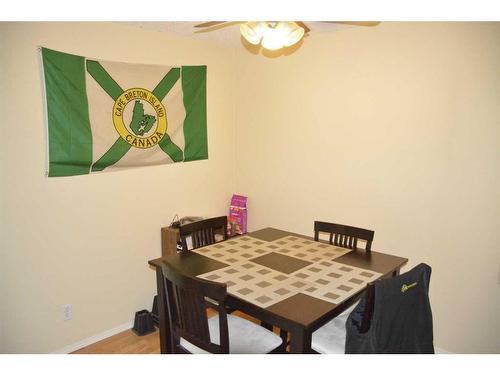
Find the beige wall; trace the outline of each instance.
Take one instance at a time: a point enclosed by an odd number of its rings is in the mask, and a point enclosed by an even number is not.
[[[118,24],[102,23],[61,24],[4,24],[0,24],[1,137],[1,192],[2,202],[1,245],[3,253],[1,263],[1,304],[2,308],[0,352],[50,352],[133,320],[135,311],[145,308],[150,309],[156,285],[153,271],[148,268],[147,260],[160,256],[160,227],[168,225],[175,214],[207,216],[225,214],[234,186],[233,175],[227,171],[233,170],[234,104],[233,100],[234,74],[233,50]],[[49,179],[45,177],[45,127],[41,91],[40,67],[37,49],[39,45],[67,52],[110,60],[170,65],[183,64],[208,64],[208,124],[209,160],[176,165],[152,167],[88,176]],[[62,321],[62,305],[67,303],[73,305],[73,320]]]
[[[500,114],[500,24],[382,24],[376,28],[347,30],[309,37],[294,54],[274,59],[255,56],[243,49],[232,50],[120,24],[0,24],[0,82],[3,95],[0,104],[1,251],[0,274],[0,352],[50,352],[132,320],[134,311],[150,307],[155,285],[154,274],[146,265],[147,260],[160,254],[159,228],[169,223],[174,214],[222,215],[233,190],[249,195],[250,230],[270,225],[311,235],[314,219],[323,219],[375,229],[374,249],[409,257],[409,267],[424,261],[432,266],[431,297],[434,315],[436,346],[452,352],[500,352],[498,318],[500,314],[499,283],[499,178],[498,133]],[[49,179],[44,177],[45,147],[40,72],[36,49],[38,45],[102,59],[159,64],[208,64],[209,160],[88,176]],[[72,303],[74,319],[63,323],[61,304]],[[142,202],[134,198],[139,191],[147,198]]]
[[[384,23],[375,28],[351,29],[306,39],[300,49],[290,55],[272,59],[242,51],[239,57],[237,117],[237,188],[249,196],[249,227],[254,229],[269,225],[311,235],[315,218],[375,229],[374,249],[409,257],[408,268],[423,261],[432,266],[431,299],[434,316],[436,346],[452,352],[500,352],[499,328],[500,304],[499,198],[500,56],[500,24],[409,23],[405,24]]]

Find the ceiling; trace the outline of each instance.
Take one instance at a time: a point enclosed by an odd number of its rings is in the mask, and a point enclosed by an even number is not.
[[[174,34],[199,40],[209,41],[232,47],[241,46],[239,27],[237,24],[209,32],[194,33],[200,29],[194,28],[194,25],[207,21],[188,22],[182,21],[168,22],[119,22],[122,24],[165,33]],[[331,23],[306,21],[306,25],[311,29],[308,38],[314,38],[314,36],[323,33],[328,33],[358,26],[343,25]]]

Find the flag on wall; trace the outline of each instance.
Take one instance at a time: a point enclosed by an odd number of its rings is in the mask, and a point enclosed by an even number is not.
[[[48,123],[48,177],[80,175],[123,168],[207,159],[208,155],[206,119],[206,66],[182,66],[178,67],[122,63],[98,60],[42,48],[42,55]]]

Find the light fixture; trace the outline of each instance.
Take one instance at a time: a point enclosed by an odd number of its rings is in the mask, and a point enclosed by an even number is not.
[[[284,47],[290,46],[300,41],[304,34],[304,28],[301,27],[294,22],[286,22],[250,22],[240,25],[240,31],[243,37],[250,43],[256,45],[261,44],[263,48],[270,50],[277,50]]]

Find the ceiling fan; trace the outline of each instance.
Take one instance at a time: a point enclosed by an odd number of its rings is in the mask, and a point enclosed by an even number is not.
[[[199,32],[206,32],[218,30],[222,28],[239,24],[241,35],[250,43],[256,45],[261,44],[263,48],[270,50],[277,50],[281,48],[291,46],[297,43],[306,35],[310,32],[310,28],[302,21],[262,21],[258,22],[242,21],[211,21],[195,25],[194,28],[200,28]],[[366,26],[370,27],[377,26],[381,22],[369,21],[320,21],[324,23],[331,23],[358,26]]]

